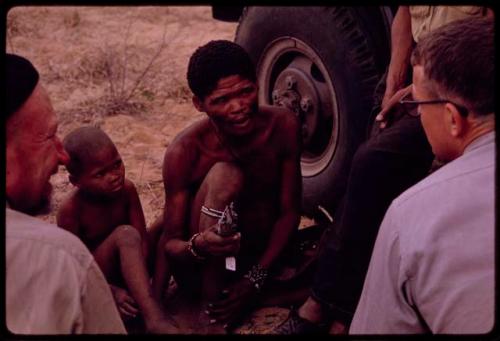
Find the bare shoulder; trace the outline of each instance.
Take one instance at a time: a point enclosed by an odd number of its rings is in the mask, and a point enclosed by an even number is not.
[[[300,138],[300,121],[296,114],[292,111],[288,109],[283,107],[269,106],[262,106],[258,108],[260,112],[268,121],[268,125],[280,139],[282,139],[285,141],[296,140]]]
[[[135,185],[132,181],[127,178],[125,178],[124,183],[124,188],[127,193],[137,193],[137,190]]]
[[[163,178],[165,183],[168,180],[168,185],[170,188],[174,187],[182,187],[186,185],[188,178],[193,166],[199,158],[201,141],[207,130],[208,120],[204,119],[194,123],[179,133],[169,145],[166,150],[163,163]]]
[[[126,178],[124,182],[124,194],[123,199],[125,199],[128,203],[130,200],[134,200],[138,198],[139,196],[137,189],[134,183],[130,180]]]
[[[79,213],[80,209],[80,201],[78,195],[78,190],[74,190],[64,199],[61,205],[56,214],[57,225],[61,227],[67,227],[67,225],[74,225],[78,220]]]
[[[71,213],[76,212],[79,206],[79,201],[77,193],[78,190],[73,190],[71,193],[64,198],[57,213],[58,216],[62,214],[66,215],[67,214]]]
[[[176,136],[166,149],[164,161],[164,168],[166,162],[174,160],[177,161],[182,161],[183,159],[187,161],[194,156],[197,152],[200,138],[207,124],[206,120],[201,120],[192,124],[183,130],[178,134]]]
[[[282,128],[282,129],[295,131],[295,129],[301,124],[296,114],[292,111],[284,107],[271,106],[265,105],[259,106],[259,111],[268,119],[270,124],[275,125]]]

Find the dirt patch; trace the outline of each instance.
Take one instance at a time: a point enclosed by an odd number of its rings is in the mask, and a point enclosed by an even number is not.
[[[148,226],[163,212],[164,196],[161,169],[165,149],[179,131],[204,115],[193,108],[185,76],[188,58],[196,48],[214,39],[224,39],[233,40],[237,24],[221,22],[212,19],[210,7],[165,6],[161,7],[15,7],[8,14],[7,51],[22,55],[30,59],[39,71],[60,121],[59,134],[64,136],[77,127],[84,125],[100,126],[115,143],[125,163],[127,177],[136,184]],[[255,311],[237,333],[266,333],[285,318],[287,309],[266,308]],[[62,166],[52,180],[54,186],[53,213],[41,218],[55,224],[55,213],[64,197],[72,190],[66,170]]]

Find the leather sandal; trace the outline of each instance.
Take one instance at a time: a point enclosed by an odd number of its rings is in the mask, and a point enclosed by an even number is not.
[[[328,324],[316,324],[299,316],[296,309],[292,309],[289,314],[287,318],[283,323],[279,325],[273,330],[272,334],[284,335],[305,334],[328,334]]]

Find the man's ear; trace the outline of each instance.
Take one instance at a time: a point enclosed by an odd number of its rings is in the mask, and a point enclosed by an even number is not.
[[[192,98],[192,102],[196,109],[201,112],[205,112],[202,100],[198,97],[197,96],[193,96]]]
[[[448,126],[450,134],[454,137],[459,137],[464,135],[466,128],[467,122],[467,118],[462,116],[454,104],[450,103],[446,103],[445,106],[447,121]]]

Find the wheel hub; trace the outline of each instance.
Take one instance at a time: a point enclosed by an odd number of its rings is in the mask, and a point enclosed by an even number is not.
[[[303,149],[301,158],[302,177],[312,177],[323,171],[331,161],[336,150],[339,126],[339,116],[335,91],[328,71],[321,59],[307,44],[293,37],[281,37],[269,43],[266,47],[257,67],[259,87],[259,99],[262,103],[287,107],[299,117],[302,125]]]
[[[312,80],[304,71],[300,69],[301,64],[300,60],[293,62],[289,67],[279,74],[273,88],[272,97],[273,105],[284,106],[288,108],[292,111],[300,118],[302,125],[302,132],[303,142],[306,147],[309,144],[318,124],[318,118],[320,106],[320,98]]]

